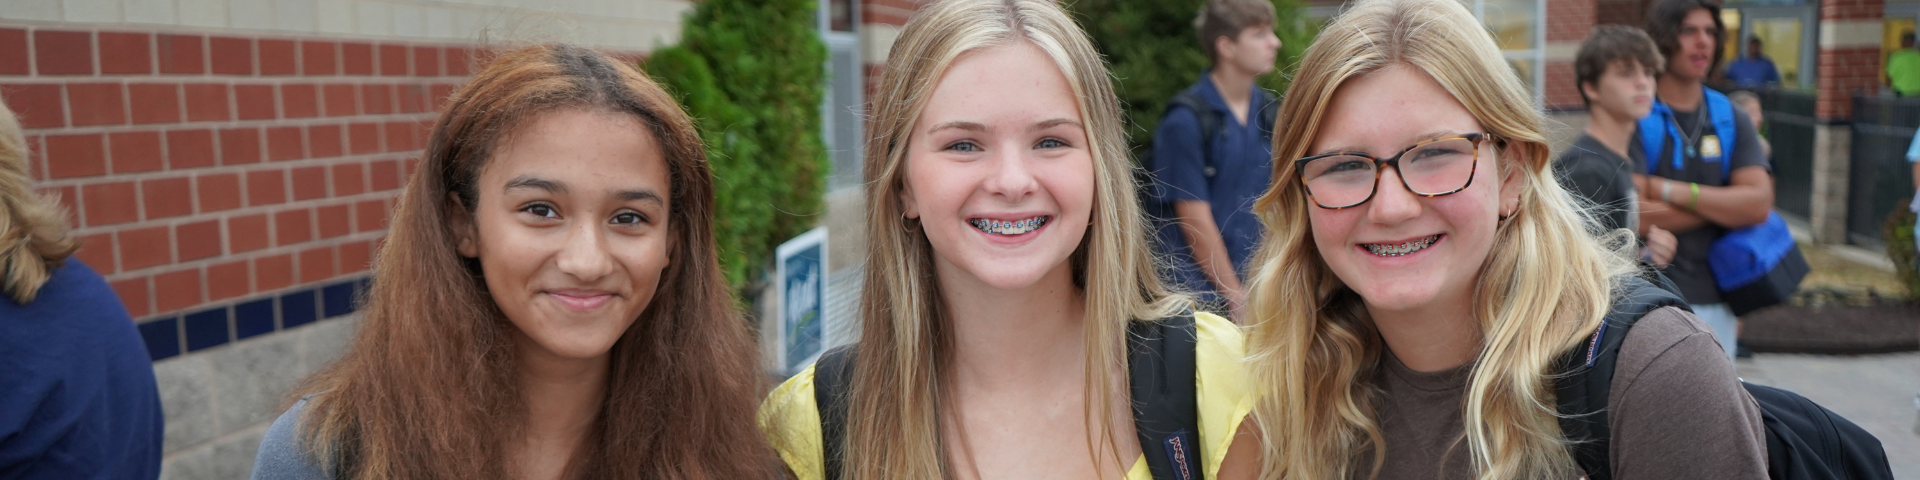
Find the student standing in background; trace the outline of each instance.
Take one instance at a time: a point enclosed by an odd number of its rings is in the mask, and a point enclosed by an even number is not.
[[[1601,223],[1602,232],[1623,229],[1631,230],[1644,241],[1642,258],[1652,265],[1665,266],[1673,256],[1676,239],[1671,233],[1639,221],[1638,196],[1632,176],[1645,162],[1635,135],[1635,122],[1651,110],[1657,73],[1664,63],[1650,38],[1638,28],[1615,25],[1603,25],[1596,28],[1576,53],[1575,70],[1580,93],[1590,112],[1590,119],[1580,138],[1554,162],[1555,176],[1569,191],[1587,200],[1589,210]]]
[[[1194,84],[1171,99],[1154,136],[1151,170],[1156,183],[1148,214],[1169,220],[1158,227],[1157,240],[1176,267],[1169,280],[1194,292],[1204,303],[1223,304],[1236,318],[1244,303],[1243,270],[1262,236],[1262,226],[1249,210],[1253,200],[1268,189],[1272,172],[1271,137],[1274,96],[1254,83],[1256,77],[1272,71],[1281,42],[1274,33],[1275,11],[1269,0],[1209,0],[1197,22],[1201,45],[1213,64]]]

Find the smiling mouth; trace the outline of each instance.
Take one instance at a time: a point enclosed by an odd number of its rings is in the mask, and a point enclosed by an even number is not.
[[[609,302],[615,296],[610,293],[584,294],[569,293],[547,292],[554,300],[569,309],[580,311],[588,311],[595,310]]]
[[[984,219],[968,219],[967,223],[984,233],[1009,236],[1025,234],[1036,230],[1047,224],[1051,217],[1043,215],[1021,220],[1011,221]]]
[[[1395,257],[1408,255],[1425,249],[1436,243],[1443,235],[1437,234],[1431,236],[1396,244],[1361,244],[1361,246],[1371,253],[1380,256]]]

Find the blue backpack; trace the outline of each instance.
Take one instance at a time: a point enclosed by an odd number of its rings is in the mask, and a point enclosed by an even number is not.
[[[1736,316],[1784,302],[1794,294],[1809,268],[1784,221],[1777,212],[1770,212],[1767,220],[1758,225],[1729,231],[1709,247],[1707,260],[1722,298]],[[1654,175],[1661,160],[1670,161],[1675,170],[1684,170],[1687,155],[1681,153],[1685,140],[1678,130],[1672,108],[1656,100],[1651,113],[1637,122],[1641,144],[1647,159],[1647,175]],[[1724,94],[1703,87],[1705,108],[1719,143],[1719,155],[1709,157],[1701,154],[1700,161],[1720,163],[1723,183],[1730,183],[1731,155],[1736,144],[1738,131],[1731,103]]]

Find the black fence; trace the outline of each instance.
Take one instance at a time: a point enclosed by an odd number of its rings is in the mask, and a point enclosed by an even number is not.
[[[1775,89],[1755,90],[1765,111],[1764,134],[1772,148],[1771,159],[1775,189],[1775,209],[1810,219],[1813,179],[1814,139],[1818,124],[1815,112],[1817,102],[1815,94],[1810,91]]]
[[[1851,238],[1881,240],[1881,226],[1894,209],[1905,208],[1914,196],[1912,169],[1905,156],[1920,123],[1920,98],[1902,98],[1875,96],[1854,96],[1853,101],[1848,199],[1847,229]]]

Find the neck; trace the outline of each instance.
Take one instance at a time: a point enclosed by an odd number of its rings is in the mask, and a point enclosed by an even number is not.
[[[1480,337],[1466,303],[1456,305],[1432,306],[1407,310],[1387,310],[1368,306],[1369,315],[1381,334],[1388,348],[1410,369],[1423,372],[1440,371],[1466,364],[1476,356],[1480,342]]]
[[[1656,92],[1660,100],[1675,110],[1686,112],[1695,111],[1703,98],[1702,85],[1699,79],[1684,79],[1674,75],[1663,75],[1658,78]]]
[[[518,466],[532,469],[533,476],[559,475],[584,445],[599,415],[605,394],[610,357],[606,355],[588,359],[560,358],[538,348],[527,348],[532,341],[519,334],[521,342],[520,361],[522,389],[527,405],[524,438],[519,439]]]
[[[1083,293],[1072,284],[1071,269],[1064,263],[1027,288],[1004,290],[988,286],[963,273],[947,274],[957,269],[945,268],[939,276],[943,297],[954,334],[953,381],[964,388],[1029,388],[1067,384],[1078,385],[1084,381],[1085,350]]]
[[[1624,158],[1629,157],[1627,149],[1634,131],[1636,119],[1609,110],[1605,108],[1593,108],[1585,132],[1597,140],[1605,147]]]
[[[1247,73],[1229,64],[1219,64],[1209,73],[1209,77],[1228,105],[1236,110],[1243,110],[1250,101],[1255,76]]]

